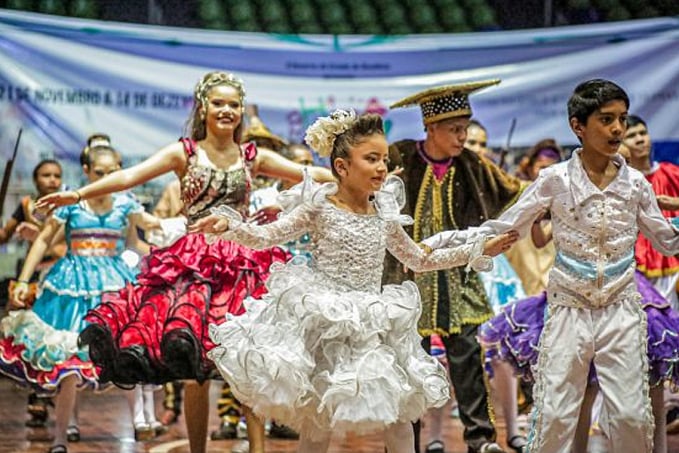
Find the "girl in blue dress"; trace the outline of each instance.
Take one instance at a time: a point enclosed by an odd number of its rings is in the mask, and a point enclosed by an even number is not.
[[[86,326],[84,319],[87,312],[100,304],[103,292],[117,290],[135,281],[135,271],[124,262],[121,255],[125,248],[127,230],[138,226],[144,229],[156,228],[158,223],[155,218],[143,212],[142,206],[128,194],[100,197],[57,209],[47,221],[30,250],[14,291],[13,308],[18,308],[0,321],[1,336],[0,345],[0,372],[42,394],[57,393],[55,439],[49,453],[66,453],[66,440],[79,441],[76,414],[76,387],[98,388],[97,369],[90,360],[87,350],[78,346],[77,336]],[[40,292],[32,309],[24,309],[28,291],[28,280],[56,235],[64,235],[68,246],[68,253],[54,265],[41,283]],[[93,181],[120,169],[120,158],[113,148],[102,146],[91,149],[83,169],[89,180]]]

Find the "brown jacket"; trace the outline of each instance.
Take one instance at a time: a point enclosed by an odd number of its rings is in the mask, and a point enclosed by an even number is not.
[[[390,165],[404,167],[402,175],[406,188],[406,205],[402,212],[415,218],[415,225],[406,229],[416,242],[440,231],[478,226],[486,220],[497,216],[519,196],[521,189],[520,181],[504,172],[491,162],[468,150],[464,150],[455,160],[441,181],[435,181],[428,164],[418,152],[418,142],[413,140],[403,140],[390,145]],[[433,333],[446,334],[459,332],[463,324],[481,324],[493,314],[478,277],[473,271],[468,274],[461,268],[421,274],[404,273],[402,266],[393,257],[388,256],[385,265],[384,283],[400,283],[404,280],[414,280],[420,289],[423,302],[423,313],[420,322],[420,331],[424,336]]]

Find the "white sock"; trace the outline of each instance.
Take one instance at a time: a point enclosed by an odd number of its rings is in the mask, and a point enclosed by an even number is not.
[[[143,385],[143,407],[144,415],[146,422],[153,426],[158,424],[156,417],[155,411],[154,394],[154,385]]]
[[[137,427],[146,423],[144,415],[144,405],[142,393],[142,388],[140,385],[136,385],[133,389],[125,392],[132,418],[133,426]]]

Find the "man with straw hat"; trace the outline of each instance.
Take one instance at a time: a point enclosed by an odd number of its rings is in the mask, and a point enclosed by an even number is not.
[[[503,172],[488,160],[463,147],[472,113],[469,98],[471,93],[486,87],[498,84],[499,80],[482,81],[432,88],[408,97],[392,105],[391,109],[418,105],[421,109],[426,135],[424,140],[403,140],[390,145],[390,165],[403,167],[402,177],[406,186],[406,202],[404,213],[414,217],[414,223],[409,232],[416,242],[441,231],[466,228],[479,225],[487,219],[495,217],[518,197],[520,190],[519,181]],[[404,274],[402,268],[392,259],[387,259],[385,275],[388,283],[410,279],[416,282],[421,292],[423,309],[419,324],[425,349],[429,350],[429,335],[441,334],[446,350],[452,383],[459,406],[461,420],[465,426],[464,437],[470,453],[498,453],[504,451],[495,441],[494,415],[488,396],[487,380],[484,375],[481,348],[476,338],[477,328],[493,314],[479,278],[473,271],[466,272],[463,268],[417,274]],[[426,453],[444,453],[444,448],[439,427],[431,426]]]

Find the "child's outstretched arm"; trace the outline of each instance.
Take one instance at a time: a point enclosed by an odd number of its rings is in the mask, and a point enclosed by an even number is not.
[[[397,259],[415,272],[422,272],[445,269],[468,264],[476,271],[487,271],[492,269],[492,262],[489,258],[505,251],[518,239],[518,234],[514,232],[507,233],[488,240],[482,235],[473,235],[466,232],[459,232],[460,237],[453,240],[456,244],[454,247],[432,250],[417,245],[408,235],[399,223],[394,221],[389,223],[387,227],[387,249]]]
[[[640,230],[651,242],[654,248],[665,255],[670,256],[679,254],[679,229],[663,215],[660,209],[651,185],[647,181],[643,181],[641,189],[642,193],[637,218],[638,225]]]
[[[296,239],[310,230],[313,224],[313,207],[304,204],[297,207],[274,222],[264,225],[257,225],[244,222],[240,213],[224,205],[218,208],[209,216],[199,220],[187,228],[189,232],[218,236],[224,239],[235,242],[254,249],[264,249]]]
[[[489,220],[473,230],[490,237],[516,230],[521,238],[525,237],[530,231],[533,224],[538,217],[544,214],[551,204],[552,196],[552,189],[548,184],[548,172],[543,171],[535,182],[528,186],[521,196],[518,201],[497,218]],[[459,231],[445,231],[421,241],[426,245],[434,249],[455,245],[459,238]]]
[[[674,197],[666,195],[657,195],[658,204],[661,210],[674,211],[679,210],[679,197]]]
[[[54,238],[63,228],[63,219],[52,216],[44,224],[38,236],[32,245],[27,256],[21,271],[17,280],[17,285],[15,286],[14,293],[10,295],[10,306],[14,308],[24,308],[28,294],[28,283],[30,278],[34,273],[37,266],[42,259],[52,243]]]

